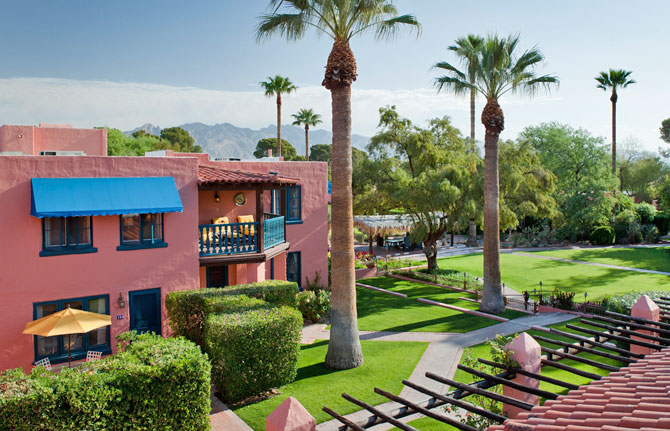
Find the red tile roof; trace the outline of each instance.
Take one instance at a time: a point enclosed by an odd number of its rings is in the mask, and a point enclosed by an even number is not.
[[[298,180],[293,178],[284,177],[272,174],[268,174],[235,170],[225,169],[217,167],[200,165],[198,168],[198,185],[219,185],[223,184],[230,185],[253,185],[257,184],[280,185],[294,185],[298,184]]]
[[[647,431],[670,430],[670,348],[666,348],[658,352],[652,353],[608,376],[572,391],[552,401],[548,401],[542,406],[537,406],[513,420],[508,420],[502,425],[489,426],[489,431],[621,431],[640,430]]]

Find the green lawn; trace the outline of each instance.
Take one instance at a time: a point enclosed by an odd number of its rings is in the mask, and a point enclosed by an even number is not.
[[[432,418],[424,417],[408,422],[407,424],[421,431],[459,431],[459,429],[447,424]],[[388,431],[399,431],[399,429],[394,427]],[[435,412],[443,413],[442,409],[438,408]]]
[[[512,288],[518,291],[539,289],[539,282],[543,281],[543,291],[550,291],[557,287],[561,290],[573,291],[577,293],[577,301],[583,300],[583,293],[588,291],[589,299],[596,299],[604,296],[638,290],[670,290],[669,277],[663,275],[649,274],[564,262],[534,258],[502,253],[501,257],[501,265],[502,281]],[[438,259],[438,264],[440,268],[454,269],[482,277],[482,253]]]
[[[670,272],[670,248],[666,247],[660,247],[656,248],[609,248],[577,249],[546,251],[538,251],[532,253],[545,256],[599,263],[652,270]]]
[[[363,288],[357,288],[357,304],[359,329],[367,331],[383,331],[404,332],[408,331],[429,332],[466,332],[500,323],[494,320],[467,314],[437,306],[420,303],[416,299],[420,297],[474,310],[478,309],[478,304],[473,302],[461,300],[457,297],[473,297],[466,293],[449,290],[417,282],[400,280],[388,277],[376,277],[360,281],[363,283],[408,295],[408,298],[401,298]],[[507,310],[502,316],[512,319],[526,315],[514,310]]]
[[[406,342],[361,341],[365,361],[363,365],[354,369],[338,371],[327,368],[324,363],[327,347],[327,340],[309,345],[302,345],[298,365],[298,375],[294,382],[279,388],[280,394],[254,404],[233,408],[237,415],[256,431],[265,430],[265,418],[290,395],[296,398],[315,418],[318,424],[332,418],[320,409],[325,405],[341,414],[348,414],[361,409],[357,406],[343,399],[341,395],[344,391],[361,400],[376,405],[389,400],[373,392],[374,387],[378,387],[398,395],[402,389],[402,380],[409,377],[429,343]]]

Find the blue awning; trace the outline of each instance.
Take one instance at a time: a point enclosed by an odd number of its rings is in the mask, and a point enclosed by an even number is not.
[[[31,215],[37,217],[56,217],[110,215],[145,213],[183,212],[183,206],[173,177],[97,177],[95,178],[32,178]]]

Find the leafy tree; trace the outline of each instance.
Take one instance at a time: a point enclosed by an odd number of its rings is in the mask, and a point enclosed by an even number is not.
[[[202,153],[202,147],[199,145],[194,145],[194,138],[190,136],[189,132],[179,127],[172,127],[161,130],[160,139],[167,141],[171,144],[171,149],[177,152],[198,153]]]
[[[463,65],[466,69],[466,77],[469,83],[474,86],[468,89],[454,86],[450,89],[459,95],[465,92],[469,92],[470,102],[470,143],[472,153],[476,152],[475,137],[475,106],[476,92],[474,85],[477,79],[477,66],[478,56],[484,41],[483,38],[477,35],[470,34],[456,40],[455,45],[449,46],[448,49],[456,54]],[[474,218],[469,218],[469,226],[467,246],[478,246],[476,238],[476,228]],[[447,62],[440,62],[433,67],[450,72],[459,78],[461,73],[458,69]]]
[[[253,154],[257,158],[261,158],[266,157],[268,153],[268,149],[272,150],[273,154],[277,154],[277,149],[276,138],[265,138],[258,141],[256,148]],[[287,141],[282,139],[282,145],[281,145],[284,150],[284,161],[296,161],[305,160],[305,158],[301,156],[297,155],[297,150]]]
[[[309,126],[315,126],[322,122],[321,117],[319,114],[314,113],[312,109],[307,109],[303,108],[296,114],[291,115],[296,119],[292,124],[297,126],[304,125],[305,129],[305,138],[306,152],[305,156],[307,161],[309,161],[309,145],[308,136]]]
[[[383,210],[400,209],[410,217],[413,223],[412,235],[415,240],[423,242],[429,270],[437,270],[437,241],[459,217],[460,209],[469,202],[465,194],[472,179],[470,174],[476,163],[476,156],[468,151],[468,143],[461,135],[459,130],[452,126],[448,117],[432,120],[427,130],[413,126],[409,119],[401,118],[394,107],[380,108],[380,131],[371,140],[369,147],[372,158],[372,170],[377,173],[369,190],[381,198],[374,201],[378,206],[380,201],[388,207]]]
[[[669,173],[667,165],[664,164],[659,157],[648,154],[635,159],[628,163],[625,170],[622,168],[622,182],[625,186],[623,190],[640,201],[647,202],[652,202],[658,195],[658,189],[662,184],[666,175]]]
[[[620,88],[625,88],[631,84],[636,83],[636,81],[630,78],[632,71],[610,69],[609,72],[600,72],[600,74],[594,78],[598,83],[597,88],[603,89],[605,91],[611,89],[611,95],[610,100],[612,104],[612,148],[611,165],[612,173],[616,175],[616,105],[618,98],[617,90]]]
[[[141,129],[132,133],[132,137],[136,138],[145,137],[153,137],[158,138],[158,136],[148,133],[145,130]]]
[[[310,151],[310,160],[315,161],[328,162],[330,165],[332,153],[332,146],[328,144],[319,144],[311,146]]]
[[[351,121],[351,86],[357,75],[355,58],[349,44],[352,37],[368,32],[375,32],[377,39],[391,39],[402,25],[412,26],[419,31],[420,25],[412,15],[398,15],[396,7],[389,0],[285,0],[270,0],[271,13],[260,17],[257,34],[259,39],[279,35],[290,41],[302,39],[309,28],[326,35],[334,41],[327,63],[323,85],[331,92],[332,106],[332,227],[332,287],[331,336],[325,363],[328,367],[339,369],[355,368],[363,363],[363,357],[358,336],[354,264],[352,196]]]
[[[485,140],[484,226],[484,280],[483,295],[480,307],[482,311],[493,313],[502,313],[505,308],[503,301],[500,277],[500,242],[499,183],[498,142],[500,133],[504,130],[504,114],[497,101],[506,93],[521,93],[532,95],[541,87],[549,89],[552,84],[559,83],[555,76],[547,75],[537,76],[533,70],[541,64],[544,58],[539,49],[533,48],[517,56],[518,36],[501,37],[493,35],[487,37],[478,53],[474,66],[477,78],[474,84],[469,81],[467,74],[453,67],[445,68],[447,75],[435,79],[438,90],[446,89],[461,93],[474,88],[488,100],[482,112],[481,120],[486,129]]]
[[[288,78],[277,75],[274,77],[268,77],[266,81],[260,83],[265,92],[265,96],[268,97],[276,96],[277,114],[277,135],[276,142],[280,143],[276,153],[278,157],[282,157],[282,145],[283,141],[281,139],[281,107],[282,103],[281,94],[288,94],[297,90],[297,88]]]
[[[670,144],[670,118],[669,118],[662,121],[661,127],[659,128],[660,134],[660,139],[664,141],[665,143]],[[659,148],[659,151],[663,157],[667,158],[670,157],[670,149],[665,149]]]

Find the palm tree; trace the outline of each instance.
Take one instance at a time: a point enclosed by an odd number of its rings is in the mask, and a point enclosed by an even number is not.
[[[474,85],[477,77],[477,65],[478,55],[484,40],[481,36],[470,34],[455,41],[455,45],[449,46],[448,50],[455,52],[462,64],[466,67],[467,73],[467,78],[470,84]],[[470,148],[472,153],[476,152],[475,139],[475,108],[476,90],[472,86],[469,90],[470,102]],[[476,238],[476,227],[474,219],[470,217],[469,224],[467,246],[474,247],[478,246]],[[459,70],[447,62],[440,62],[433,67],[449,71]],[[460,96],[461,90],[455,92]]]
[[[266,97],[271,97],[276,95],[277,113],[277,156],[281,158],[281,106],[282,102],[281,97],[282,94],[288,94],[295,91],[297,88],[288,78],[277,75],[274,77],[268,77],[266,81],[259,83],[264,88]]]
[[[610,99],[612,106],[612,174],[616,176],[616,105],[618,98],[617,89],[626,87],[631,84],[636,83],[636,81],[630,78],[632,71],[610,69],[608,73],[602,72],[594,78],[598,83],[597,88],[600,88],[606,91],[611,88],[612,92]]]
[[[296,119],[292,124],[296,126],[304,125],[305,129],[306,161],[309,161],[309,147],[308,136],[309,126],[315,126],[322,122],[320,114],[315,114],[311,108],[307,109],[303,108],[296,114],[291,115]]]
[[[402,24],[414,27],[419,34],[420,26],[415,17],[408,15],[398,16],[396,8],[390,0],[270,0],[271,13],[260,17],[257,33],[259,40],[276,34],[294,41],[303,38],[308,28],[314,28],[317,32],[333,38],[333,46],[329,55],[322,85],[331,91],[332,121],[332,224],[333,228],[331,249],[332,265],[331,277],[332,287],[331,335],[325,362],[330,368],[343,369],[354,368],[364,363],[358,335],[354,267],[352,193],[351,104],[351,83],[356,80],[356,61],[349,44],[351,38],[373,30],[378,39],[391,39]]]
[[[438,90],[449,89],[458,94],[462,94],[473,88],[485,97],[487,102],[482,112],[481,120],[486,129],[485,138],[484,228],[484,280],[483,295],[480,310],[491,313],[501,313],[505,310],[502,295],[500,275],[499,182],[498,155],[498,142],[500,133],[504,130],[504,114],[497,100],[507,93],[520,93],[532,95],[541,87],[549,89],[551,85],[559,83],[557,77],[549,75],[536,76],[534,69],[545,59],[537,47],[527,50],[517,57],[515,51],[519,41],[519,36],[511,36],[504,38],[493,35],[487,37],[483,44],[474,64],[476,79],[474,84],[470,82],[467,74],[450,65],[443,68],[450,74],[435,79]],[[437,68],[442,68],[438,62]]]

